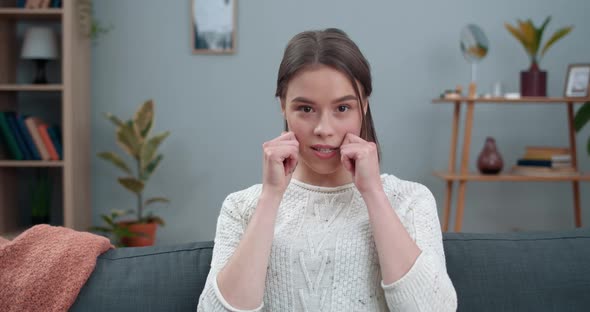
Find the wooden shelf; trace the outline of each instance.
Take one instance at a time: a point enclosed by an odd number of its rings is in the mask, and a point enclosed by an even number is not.
[[[565,182],[580,181],[590,181],[590,174],[582,174],[562,176],[537,176],[521,175],[506,173],[501,173],[497,175],[486,175],[473,172],[466,174],[444,172],[440,171],[436,171],[432,174],[442,179],[448,181],[487,181],[491,182],[496,181],[530,182],[556,182],[561,181]]]
[[[58,167],[63,167],[63,161],[38,161],[32,160],[34,161],[26,160],[28,161],[10,160],[0,160],[0,168],[3,167]]]
[[[60,8],[34,9],[12,8],[0,8],[0,18],[4,18],[23,19],[21,18],[30,19],[61,19],[64,11]]]
[[[0,91],[9,92],[32,91],[39,91],[43,92],[50,91],[63,91],[63,84],[0,84]]]
[[[482,103],[493,104],[508,103],[519,104],[517,103],[526,104],[555,104],[578,103],[582,103],[590,101],[590,98],[575,98],[553,97],[522,97],[518,99],[497,98],[476,98],[460,97],[462,98],[446,99],[442,99],[438,98],[431,101],[434,103],[453,103],[458,102],[465,103],[471,101],[475,103]]]
[[[451,128],[451,139],[448,170],[444,171],[434,172],[434,175],[446,181],[446,189],[442,227],[443,231],[447,231],[449,227],[454,184],[458,181],[458,187],[454,231],[461,231],[465,206],[466,188],[467,182],[475,181],[538,182],[570,182],[573,190],[574,222],[576,227],[581,227],[582,223],[580,195],[580,182],[590,181],[590,173],[583,174],[551,176],[547,175],[528,175],[513,173],[509,171],[496,175],[484,175],[477,172],[469,172],[471,141],[474,119],[475,104],[483,103],[492,104],[558,104],[565,108],[565,114],[567,118],[569,137],[569,145],[572,167],[577,168],[577,152],[574,122],[575,115],[574,104],[583,103],[590,101],[590,97],[582,98],[550,97],[523,97],[515,99],[508,99],[504,97],[487,98],[459,97],[455,98],[436,98],[431,101],[435,103],[452,103],[454,107]],[[462,147],[458,150],[459,144],[459,130],[463,122],[463,132]],[[466,109],[464,121],[461,121],[461,111],[464,106],[460,104],[465,104]],[[460,157],[460,167],[456,169],[456,161]],[[468,172],[464,174],[460,172]]]
[[[48,174],[53,184],[50,208],[55,223],[76,230],[86,230],[92,223],[92,212],[90,196],[90,162],[92,158],[90,146],[91,103],[90,99],[91,83],[91,37],[80,34],[78,22],[80,13],[77,1],[62,1],[62,7],[37,9],[16,8],[17,0],[0,0],[0,110],[33,115],[50,122],[49,116],[59,115],[59,120],[53,120],[60,128],[62,142],[63,161],[18,161],[9,159],[4,154],[0,160],[0,235],[16,231],[25,221],[20,218],[21,210],[29,208],[22,206],[21,198],[28,195],[29,190],[24,182],[36,179],[36,174],[26,169],[49,168]],[[21,32],[28,26],[20,22],[34,25],[47,26],[56,30],[61,58],[56,64],[47,69],[64,79],[50,84],[33,84],[28,81],[18,83],[17,77],[24,75],[27,71],[19,56],[22,40]],[[46,92],[58,96],[50,101],[38,101],[31,97],[19,97],[23,92],[42,93]]]

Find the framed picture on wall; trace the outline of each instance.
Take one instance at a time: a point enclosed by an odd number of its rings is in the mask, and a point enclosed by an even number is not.
[[[230,54],[235,52],[236,46],[236,30],[237,0],[191,0],[192,32],[191,30],[193,54],[209,53],[210,54]]]
[[[589,97],[590,75],[590,64],[570,64],[567,71],[565,87],[564,96],[567,97]]]

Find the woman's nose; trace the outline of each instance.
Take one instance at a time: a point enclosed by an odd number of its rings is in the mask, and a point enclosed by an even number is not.
[[[333,135],[333,130],[331,117],[327,114],[323,114],[320,118],[314,129],[314,135],[321,136],[329,136]]]

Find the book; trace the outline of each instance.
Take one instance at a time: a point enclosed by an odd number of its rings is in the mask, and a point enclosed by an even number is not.
[[[579,174],[573,167],[557,168],[542,167],[520,166],[517,165],[512,167],[511,172],[516,175],[535,176],[547,177],[556,176],[574,176]]]
[[[547,167],[551,167],[552,163],[552,161],[550,160],[538,160],[522,159],[518,159],[517,161],[517,165],[520,166],[534,166]]]
[[[19,130],[16,119],[16,112],[6,112],[5,115],[8,121],[9,126],[10,130],[15,138],[19,149],[23,156],[23,160],[32,160],[32,155],[25,143],[24,139],[22,135]]]
[[[6,118],[6,112],[0,112],[0,132],[4,138],[5,143],[6,142],[10,156],[15,160],[23,160],[23,156],[19,149],[17,144],[16,139],[10,130],[10,127]]]
[[[50,157],[50,159],[55,161],[59,160],[59,155],[58,155],[52,142],[47,131],[48,125],[44,123],[39,124],[37,128],[43,141],[43,142],[47,149],[49,153]]]
[[[25,118],[25,123],[33,139],[33,141],[38,150],[40,154],[41,159],[47,161],[51,159],[48,151],[44,144],[36,125],[43,123],[40,118],[32,116]]]
[[[568,154],[550,154],[548,153],[544,154],[536,153],[533,153],[529,154],[525,154],[522,159],[533,160],[546,160],[556,162],[560,162],[571,161],[572,157]]]
[[[17,122],[19,129],[20,134],[22,135],[29,151],[31,152],[32,160],[41,160],[40,154],[39,153],[34,143],[31,135],[24,122],[25,116],[21,115],[17,115]]]
[[[559,153],[568,153],[570,152],[569,148],[565,147],[545,146],[525,146],[525,150],[528,151],[547,151]]]
[[[56,126],[52,126],[47,129],[50,138],[53,144],[58,155],[58,159],[63,159],[63,153],[60,135],[59,134],[59,128]]]

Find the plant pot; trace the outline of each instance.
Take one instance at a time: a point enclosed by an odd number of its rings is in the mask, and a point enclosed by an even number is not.
[[[121,239],[122,244],[129,247],[133,247],[152,246],[155,241],[157,227],[157,223],[139,223],[123,222],[118,223],[124,227],[128,228],[130,232],[139,234],[138,236],[130,237],[125,237]]]
[[[487,137],[483,148],[478,158],[478,163],[477,163],[479,171],[483,174],[498,174],[502,170],[503,166],[503,160],[496,146],[495,139],[491,137]]]
[[[533,64],[529,70],[520,72],[520,88],[521,96],[539,96],[543,97],[546,96],[547,72],[540,70],[536,64]]]

